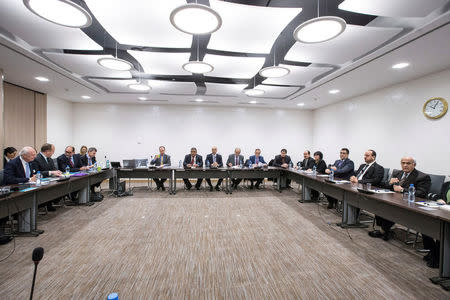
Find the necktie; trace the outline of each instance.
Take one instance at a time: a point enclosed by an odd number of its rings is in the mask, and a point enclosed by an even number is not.
[[[27,162],[24,164],[26,165],[25,172],[26,178],[30,178],[31,173],[29,163]]]
[[[194,163],[194,156],[191,156],[191,165],[195,164]]]
[[[89,157],[88,160],[88,165],[91,166],[92,164],[92,158]]]
[[[72,156],[69,160],[70,166],[73,167],[74,167],[74,164],[72,160],[73,159]]]
[[[285,164],[285,159],[286,158],[282,157],[282,164]]]
[[[216,155],[214,155],[213,158],[213,163],[217,162],[216,161]]]
[[[48,157],[45,157],[47,164],[50,165],[50,162]]]
[[[160,156],[160,165],[163,166],[163,160],[164,156]]]
[[[235,165],[239,165],[238,156],[235,156]]]
[[[357,177],[358,179],[362,179],[361,178],[359,178],[363,176],[366,169],[367,169],[368,166],[367,163],[359,173]]]
[[[399,185],[402,186],[405,182],[408,176],[408,175],[407,173],[403,173],[403,175],[400,181],[399,180]]]
[[[259,162],[259,157],[255,157],[255,164],[258,164]]]

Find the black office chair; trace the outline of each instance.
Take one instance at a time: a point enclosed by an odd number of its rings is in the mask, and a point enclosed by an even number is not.
[[[384,175],[382,180],[382,184],[385,185],[388,183],[390,168],[384,168]]]
[[[2,170],[4,169],[0,170],[0,186],[1,186],[5,185],[3,184],[4,176],[4,170]]]
[[[448,205],[450,202],[450,181],[446,181],[442,186],[442,190],[441,192],[442,198]]]

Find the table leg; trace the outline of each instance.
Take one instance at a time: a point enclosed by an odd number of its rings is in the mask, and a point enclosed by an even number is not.
[[[440,262],[439,273],[441,278],[450,278],[450,224],[449,222],[441,221],[440,244]]]
[[[18,222],[19,230],[18,235],[21,236],[32,236],[34,237],[40,235],[37,233],[32,231],[31,226],[32,226],[31,215],[32,214],[31,209],[27,209],[18,213]]]
[[[302,182],[302,198],[300,202],[306,202],[311,201],[311,192],[310,188],[306,186],[305,181],[306,181],[303,177]]]
[[[41,230],[37,229],[37,217],[38,209],[36,193],[34,193],[33,198],[33,204],[31,209],[30,222],[31,226],[30,227],[32,232],[39,234],[45,233],[44,232],[44,230]]]
[[[175,170],[172,170],[173,186],[172,194],[175,195],[176,193],[176,182],[177,182],[175,174]]]

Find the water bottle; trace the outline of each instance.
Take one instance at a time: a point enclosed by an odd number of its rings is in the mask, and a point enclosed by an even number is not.
[[[409,188],[408,189],[408,202],[412,203],[415,202],[415,189],[414,184],[410,184]]]
[[[313,175],[316,176],[317,174],[317,168],[315,164],[313,167]]]
[[[98,163],[97,165],[97,161],[96,163],[95,161],[93,171],[97,171]]]
[[[329,180],[333,181],[334,179],[334,170],[332,169],[330,169]]]
[[[293,164],[291,160],[289,164],[289,169],[292,169],[293,168]]]
[[[109,170],[110,166],[110,161],[108,160],[106,154],[105,156],[105,168],[108,168]]]
[[[40,186],[41,184],[41,180],[42,176],[39,170],[36,175],[36,186]]]
[[[67,165],[65,171],[65,175],[69,175],[70,173],[70,169],[69,165]]]
[[[210,163],[208,159],[205,161],[206,169],[209,169],[210,167]]]
[[[243,162],[241,160],[240,164],[240,168],[243,168]]]
[[[182,168],[182,162],[183,161],[179,160],[179,168]]]

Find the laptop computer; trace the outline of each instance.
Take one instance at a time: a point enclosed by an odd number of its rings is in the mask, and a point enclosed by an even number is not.
[[[120,162],[111,162],[112,169],[113,168],[120,168],[121,166]]]
[[[123,160],[123,168],[134,168],[136,167],[135,160],[133,159],[131,160]]]
[[[149,159],[135,159],[135,164],[136,168],[147,168],[148,160]]]

